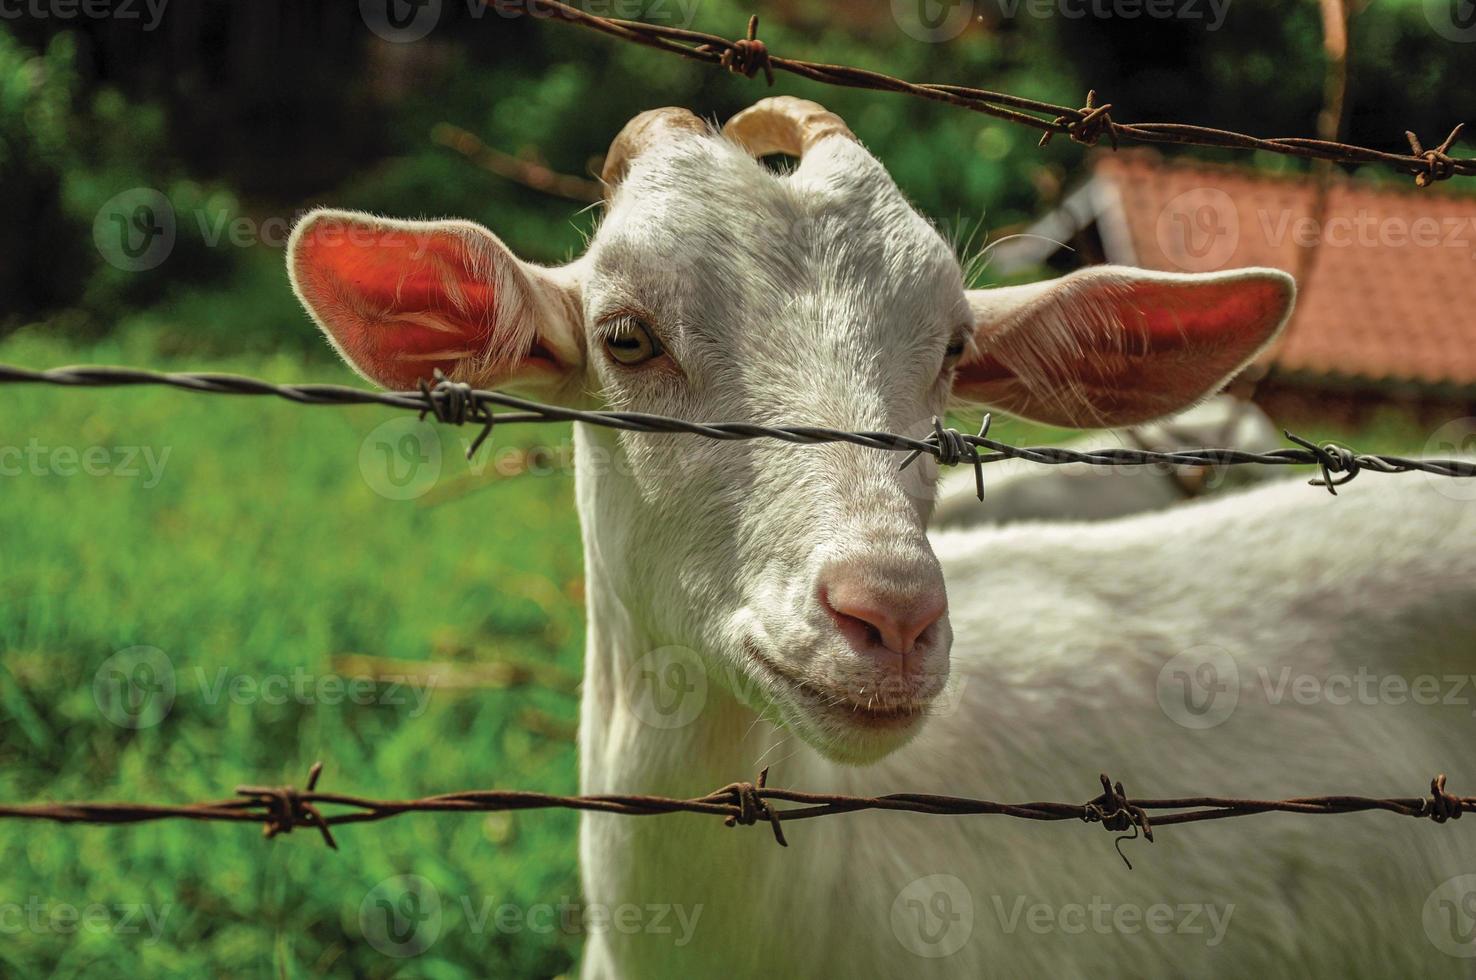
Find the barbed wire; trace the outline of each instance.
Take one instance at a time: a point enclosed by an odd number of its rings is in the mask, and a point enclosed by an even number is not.
[[[1097,104],[1097,92],[1089,92],[1084,105],[1078,108],[968,86],[932,83],[916,83],[867,69],[792,59],[772,54],[757,36],[758,15],[751,17],[745,37],[735,40],[687,29],[597,16],[556,0],[480,0],[505,16],[520,14],[572,24],[689,59],[715,65],[753,79],[761,71],[772,86],[776,69],[831,86],[887,91],[949,104],[1041,131],[1041,147],[1058,134],[1091,147],[1105,137],[1115,149],[1122,141],[1262,151],[1305,159],[1386,166],[1414,176],[1419,188],[1457,175],[1476,176],[1476,158],[1457,158],[1449,155],[1464,127],[1458,124],[1437,146],[1427,149],[1415,133],[1405,131],[1410,153],[1396,153],[1329,140],[1299,137],[1264,138],[1211,127],[1169,122],[1118,123],[1111,117],[1112,103]]]
[[[1141,837],[1152,843],[1155,828],[1268,813],[1325,815],[1380,811],[1444,823],[1476,809],[1476,798],[1453,796],[1445,791],[1446,775],[1437,775],[1430,783],[1430,796],[1382,798],[1355,796],[1325,796],[1270,800],[1200,797],[1137,799],[1129,797],[1122,784],[1100,774],[1101,793],[1084,803],[1032,802],[1015,804],[943,795],[903,793],[871,797],[797,791],[767,786],[767,767],[751,782],[733,782],[704,796],[685,799],[647,795],[610,794],[573,796],[513,790],[473,790],[410,800],[383,800],[317,790],[323,766],[319,761],[310,768],[306,788],[239,786],[231,799],[187,804],[72,802],[0,805],[0,817],[74,824],[131,824],[176,819],[212,822],[261,823],[268,838],[300,828],[316,829],[330,849],[339,849],[331,827],[388,820],[408,813],[451,812],[499,812],[561,808],[628,816],[652,816],[681,813],[721,816],[728,827],[767,824],[779,845],[789,846],[782,827],[785,822],[863,811],[892,811],[949,816],[992,815],[1047,822],[1080,821],[1123,834],[1114,840],[1120,857],[1132,867],[1120,848],[1123,841]]]
[[[1321,476],[1309,482],[1333,492],[1362,472],[1399,473],[1416,471],[1443,477],[1476,478],[1476,461],[1432,459],[1362,453],[1332,442],[1317,444],[1285,431],[1297,447],[1263,452],[1226,448],[1202,448],[1168,451],[1116,447],[1085,451],[1050,446],[1018,447],[989,438],[990,416],[986,415],[978,434],[969,435],[933,419],[933,433],[923,438],[878,431],[851,431],[815,426],[769,426],[736,422],[699,422],[645,413],[586,410],[550,405],[447,380],[437,371],[437,382],[416,392],[384,392],[331,384],[278,384],[245,376],[217,373],[166,373],[116,366],[74,366],[43,370],[0,364],[0,384],[42,384],[73,388],[164,386],[200,394],[277,397],[301,405],[383,405],[413,411],[449,425],[477,424],[483,428],[466,450],[470,459],[499,425],[556,422],[578,422],[633,432],[694,435],[723,442],[770,438],[798,446],[843,442],[877,450],[908,453],[903,469],[925,452],[943,465],[967,464],[975,468],[977,496],[984,498],[983,466],[1009,458],[1047,465],[1142,466],[1210,467],[1240,465],[1317,465]],[[514,411],[493,412],[493,405]]]

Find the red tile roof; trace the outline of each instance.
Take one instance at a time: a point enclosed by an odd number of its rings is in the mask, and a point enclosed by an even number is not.
[[[1104,181],[1108,202],[1098,201],[1100,227],[1111,259],[1160,270],[1204,271],[1250,265],[1275,266],[1299,276],[1300,295],[1292,323],[1268,361],[1279,371],[1431,386],[1476,386],[1476,198],[1430,189],[1372,186],[1338,175],[1330,187],[1324,220],[1314,220],[1315,183],[1305,175],[1272,175],[1212,164],[1169,162],[1152,154],[1120,153],[1096,158],[1093,173]]]

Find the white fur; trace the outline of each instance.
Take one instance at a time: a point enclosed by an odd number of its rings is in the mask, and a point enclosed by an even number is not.
[[[1468,749],[1470,708],[1269,703],[1258,667],[1276,684],[1282,667],[1319,677],[1360,667],[1402,675],[1467,671],[1476,621],[1476,511],[1421,476],[1368,475],[1335,498],[1295,481],[1114,523],[1006,526],[926,536],[936,468],[928,459],[899,474],[896,455],[841,444],[798,449],[770,440],[732,443],[576,426],[578,505],[583,520],[589,619],[580,740],[582,792],[699,796],[771,764],[774,785],[868,795],[912,791],[1015,801],[1090,799],[1104,770],[1137,795],[1419,794],[1427,777],[1445,768],[1458,791],[1476,784]],[[696,922],[685,945],[675,930],[603,928],[586,937],[586,977],[816,977],[1394,974],[1459,965],[1429,943],[1420,923],[1423,900],[1444,877],[1476,869],[1470,829],[1389,816],[1266,816],[1161,830],[1157,844],[1127,844],[1138,869],[1127,871],[1100,826],[867,812],[787,824],[790,848],[779,849],[765,827],[726,829],[717,817],[584,815],[580,850],[586,902],[605,911],[675,905]],[[1053,296],[1045,321],[1066,337],[1073,293],[1030,288],[969,297],[956,258],[858,143],[826,138],[788,175],[773,175],[716,135],[680,134],[635,159],[586,255],[560,270],[528,270],[583,310],[583,335],[569,317],[540,323],[545,342],[588,353],[570,383],[609,408],[679,416],[923,433],[950,396],[943,351],[978,309],[1027,324],[1002,305]],[[944,577],[952,611],[915,655],[915,674],[891,688],[880,661],[853,652],[816,599],[819,573],[839,563],[870,577],[877,590]],[[1201,732],[1176,725],[1159,701],[1160,672],[1178,653],[1215,644],[1239,666],[1240,705],[1223,725]],[[974,906],[967,942],[948,957],[928,958],[898,937],[915,881],[935,873],[955,876]],[[1231,918],[1221,939],[1118,925],[1076,933],[1072,909],[1105,904],[1147,915],[1159,904],[1202,903]],[[672,358],[665,365],[630,370],[602,355],[601,324],[634,311],[655,327]],[[639,691],[675,665],[681,724],[643,710]],[[919,713],[890,732],[856,726],[857,710],[901,706]],[[1071,353],[1018,338],[1013,349],[1058,378]],[[1012,913],[1040,903],[1068,919],[1045,931]],[[1090,305],[1093,328],[1112,329]]]
[[[582,738],[584,791],[698,795],[771,762],[776,786],[867,795],[919,791],[1009,801],[1085,801],[1103,770],[1139,796],[1225,795],[1260,798],[1341,793],[1419,795],[1427,773],[1450,772],[1453,788],[1476,785],[1470,704],[1438,710],[1410,705],[1271,704],[1286,670],[1319,678],[1351,675],[1364,663],[1378,675],[1470,674],[1476,607],[1470,597],[1476,574],[1476,507],[1445,498],[1417,476],[1365,480],[1334,499],[1295,480],[1120,522],[1015,526],[938,535],[933,539],[948,580],[955,636],[951,689],[919,738],[871,767],[840,767],[710,685],[699,721],[676,731],[655,730],[623,710],[610,671],[650,639],[614,625],[604,585],[592,588],[590,663]],[[790,848],[780,849],[763,826],[731,830],[712,819],[586,816],[581,850],[588,902],[667,902],[703,908],[693,942],[679,950],[664,936],[593,935],[587,945],[586,976],[941,976],[1396,976],[1464,967],[1429,943],[1420,918],[1427,895],[1451,875],[1476,871],[1476,847],[1462,822],[1441,827],[1381,813],[1337,817],[1265,816],[1159,830],[1156,843],[1126,843],[1135,870],[1127,870],[1098,826],[1026,823],[1003,817],[865,813],[786,825]],[[1021,897],[1029,906],[1205,904],[1232,917],[1222,943],[1210,948],[1203,934],[1004,931]],[[1240,700],[1229,720],[1207,731],[1188,730],[1171,721],[1157,701],[1160,670],[1171,657],[1207,643],[1225,648],[1239,665]],[[892,932],[892,907],[910,881],[939,873],[957,876],[972,894],[974,914],[969,943],[947,959],[921,959]]]
[[[1427,775],[1444,768],[1468,787],[1476,777],[1456,730],[1436,731],[1428,709],[1266,706],[1247,693],[1232,720],[1205,733],[1179,728],[1157,704],[1158,671],[1174,655],[1203,643],[1222,643],[1240,660],[1247,687],[1261,664],[1316,674],[1364,660],[1400,672],[1412,661],[1461,669],[1476,616],[1471,590],[1476,513],[1415,479],[1369,477],[1336,499],[1299,482],[1124,523],[974,531],[919,541],[928,491],[873,454],[846,446],[800,451],[768,442],[734,446],[579,429],[577,467],[590,601],[581,746],[581,791],[700,795],[770,764],[776,785],[852,793],[933,792],[1011,801],[1089,799],[1104,769],[1139,794],[1420,793]],[[789,825],[786,850],[763,827],[731,830],[701,816],[638,819],[586,814],[580,846],[587,902],[603,905],[669,903],[702,911],[691,943],[609,929],[586,940],[586,977],[1201,975],[1371,974],[1453,963],[1426,940],[1419,918],[1425,895],[1449,874],[1476,868],[1465,830],[1375,815],[1339,818],[1271,817],[1161,831],[1158,844],[1133,847],[1137,871],[1124,869],[1100,827],[1020,823],[1006,818],[857,814]],[[947,336],[955,264],[858,147],[830,140],[783,185],[717,143],[639,162],[591,249],[585,304],[592,315],[610,278],[672,304],[652,312],[700,337],[678,356],[695,383],[657,398],[604,376],[597,384],[614,405],[684,415],[921,431],[935,410],[912,358]],[[825,650],[807,594],[817,566],[861,541],[924,570],[936,548],[951,601],[953,679],[916,740],[888,754],[808,716],[747,659],[740,635],[853,693],[866,679]],[[1157,903],[1235,906],[1223,942],[1210,948],[1202,935],[1003,932],[996,906],[1091,904],[1094,896],[1144,909]],[[971,940],[948,958],[922,959],[894,934],[891,910],[909,883],[936,872],[956,875],[973,895]],[[657,727],[631,706],[632,676],[673,643],[694,651],[709,671],[701,712],[683,728]],[[1459,707],[1447,719],[1469,731],[1471,720]]]

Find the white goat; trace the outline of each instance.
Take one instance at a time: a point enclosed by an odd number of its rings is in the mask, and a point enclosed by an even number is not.
[[[768,440],[731,443],[578,426],[576,467],[587,566],[588,636],[580,741],[582,791],[699,796],[772,763],[775,785],[867,795],[911,791],[1011,800],[1087,800],[1105,770],[1139,796],[1415,795],[1442,768],[1460,789],[1475,786],[1469,709],[1401,704],[1381,686],[1375,704],[1347,703],[1338,680],[1364,670],[1386,680],[1469,672],[1476,619],[1476,508],[1421,477],[1369,476],[1334,499],[1297,481],[1109,524],[1016,525],[926,536],[934,466],[898,471],[896,455],[840,444],[801,449]],[[1290,278],[1264,269],[1189,277],[1101,267],[1033,286],[966,292],[956,257],[839,119],[811,102],[763,100],[715,133],[683,109],[648,112],[629,123],[608,154],[609,210],[585,255],[558,269],[522,263],[485,229],[466,222],[409,223],[338,211],[314,211],[294,231],[288,258],[297,294],[340,351],[373,382],[404,389],[436,369],[480,386],[518,384],[546,399],[686,417],[922,433],[952,395],[1055,424],[1128,426],[1201,400],[1273,338],[1293,302]],[[636,929],[618,916],[587,937],[583,969],[588,977],[1199,975],[1392,975],[1459,966],[1446,952],[1470,954],[1471,892],[1445,879],[1476,870],[1473,829],[1387,815],[1266,816],[1164,829],[1127,871],[1099,826],[864,812],[788,824],[786,850],[764,828],[726,829],[715,817],[585,815],[580,843],[586,902],[605,911],[649,910]],[[790,174],[771,173],[753,158],[778,151],[801,159]],[[652,907],[675,906],[694,927],[681,932]]]

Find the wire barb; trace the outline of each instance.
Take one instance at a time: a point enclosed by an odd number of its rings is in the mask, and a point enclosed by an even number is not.
[[[764,72],[768,86],[772,87],[776,81],[765,42],[757,38],[758,15],[754,14],[749,19],[746,36],[721,49],[719,64],[729,71],[752,79],[760,70]],[[717,52],[721,46],[712,44],[702,44],[696,50],[702,52]]]
[[[1110,118],[1111,103],[1095,106],[1096,91],[1091,89],[1087,95],[1085,106],[1070,116],[1062,115],[1053,118],[1053,125],[1060,128],[1046,131],[1039,140],[1038,147],[1046,147],[1058,131],[1063,131],[1073,141],[1089,147],[1096,145],[1105,133],[1114,151],[1119,148],[1116,125]]]
[[[967,460],[974,469],[976,480],[976,496],[982,502],[984,498],[983,462],[978,452],[979,442],[971,441],[957,429],[944,427],[940,418],[935,416],[932,420],[934,432],[927,440],[927,447],[936,457],[940,466],[952,466]],[[985,440],[993,417],[987,412],[983,418],[979,432],[974,438],[979,441]],[[913,449],[899,467],[899,471],[907,469],[922,453],[924,449]]]
[[[1352,481],[1363,470],[1358,454],[1347,448],[1331,442],[1319,446],[1284,429],[1283,434],[1290,440],[1305,448],[1314,455],[1321,474],[1319,478],[1308,481],[1308,485],[1325,487],[1333,497],[1337,495],[1336,488]]]
[[[1458,819],[1464,812],[1460,800],[1445,792],[1446,774],[1440,773],[1431,782],[1431,798],[1422,802],[1428,804],[1428,815],[1434,822],[1442,824],[1450,820]]]
[[[495,415],[480,402],[477,392],[468,384],[450,381],[438,367],[434,372],[435,386],[430,388],[423,378],[419,383],[419,390],[425,401],[425,406],[420,410],[419,418],[422,422],[428,413],[433,414],[440,423],[460,426],[468,422],[478,422],[484,427],[467,448],[466,457],[469,461],[492,434],[496,420]]]
[[[718,794],[732,794],[738,811],[726,817],[724,823],[730,828],[736,825],[751,826],[761,819],[767,820],[771,826],[775,839],[780,846],[787,847],[787,841],[782,830],[781,819],[777,811],[770,806],[759,793],[766,787],[769,768],[765,767],[759,774],[755,782],[739,782],[730,784]]]
[[[1450,156],[1448,151],[1452,148],[1462,132],[1464,124],[1457,124],[1444,141],[1432,150],[1425,150],[1417,136],[1411,130],[1405,133],[1413,154],[1424,161],[1426,169],[1415,174],[1416,185],[1423,188],[1435,182],[1451,178],[1456,173],[1457,161]]]
[[[1101,823],[1105,829],[1112,831],[1132,831],[1114,838],[1114,846],[1119,856],[1131,871],[1133,866],[1120,847],[1124,841],[1135,840],[1141,835],[1150,843],[1154,841],[1152,825],[1144,808],[1134,804],[1127,798],[1121,781],[1113,783],[1104,772],[1098,775],[1104,792],[1084,805],[1081,819],[1088,823]]]
[[[337,850],[338,846],[331,832],[328,822],[314,804],[305,800],[295,787],[289,785],[280,787],[261,787],[241,786],[236,789],[237,794],[265,808],[263,837],[270,838],[289,833],[297,826],[309,826],[318,828],[330,849]],[[310,767],[306,791],[309,795],[314,792],[324,764],[319,760]]]

